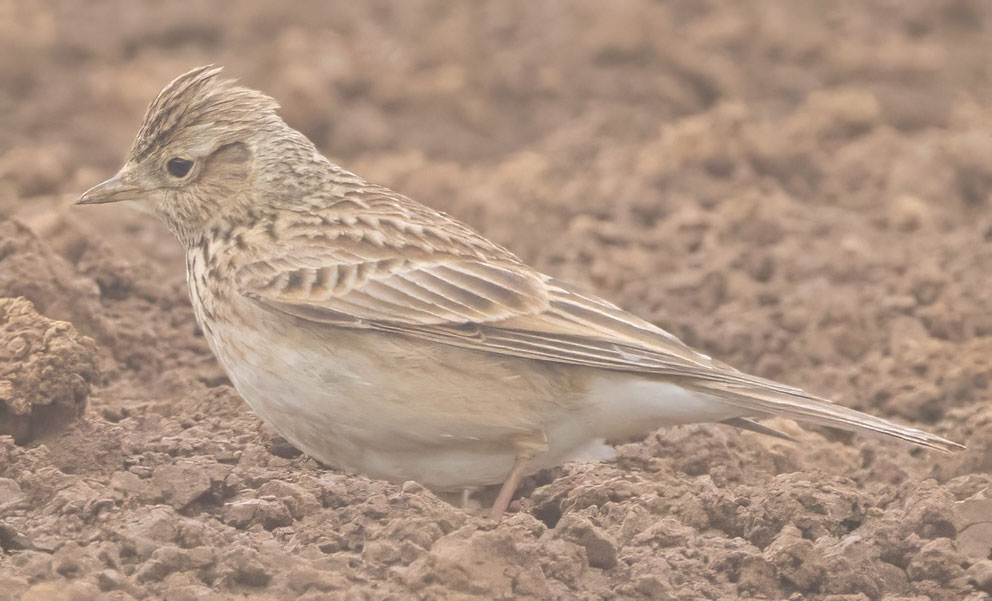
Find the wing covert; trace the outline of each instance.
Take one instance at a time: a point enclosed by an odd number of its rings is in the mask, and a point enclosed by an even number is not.
[[[287,239],[274,255],[270,239],[265,246],[270,253],[242,266],[236,275],[241,293],[271,308],[314,323],[389,332],[485,352],[569,364],[745,386],[770,386],[784,394],[801,394],[800,390],[744,374],[693,350],[667,332],[595,296],[579,293],[576,289],[529,268],[510,253],[462,225],[408,200],[400,207],[384,196],[380,204],[355,205],[353,213],[325,211],[300,214],[298,223],[277,223],[276,232]]]

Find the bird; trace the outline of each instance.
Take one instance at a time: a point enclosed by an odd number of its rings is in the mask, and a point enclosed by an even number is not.
[[[571,460],[609,458],[611,441],[639,438],[665,426],[709,422],[789,438],[756,420],[773,417],[886,436],[947,453],[964,447],[954,441],[839,405],[789,385],[750,375],[694,350],[663,329],[599,297],[532,268],[508,250],[447,215],[350,172],[325,158],[308,138],[285,123],[273,98],[224,77],[220,68],[210,65],[192,69],[167,84],[150,104],[120,171],[78,197],[79,206],[124,201],[156,215],[184,247],[190,300],[201,332],[236,390],[256,414],[302,452],[333,468],[394,482],[415,481],[438,492],[462,492],[501,484],[488,515],[497,520],[505,513],[523,477]]]

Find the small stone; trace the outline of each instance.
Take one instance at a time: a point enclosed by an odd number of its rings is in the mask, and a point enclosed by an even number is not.
[[[301,519],[322,509],[322,505],[315,495],[305,490],[299,485],[280,480],[270,480],[261,486],[258,491],[259,498],[267,496],[276,497],[285,504],[295,519]]]
[[[992,553],[992,498],[985,498],[986,491],[971,498],[954,503],[951,520],[958,532],[955,541],[957,550],[964,555],[973,559],[987,559]]]
[[[22,500],[25,496],[22,491],[19,484],[15,480],[8,478],[0,478],[0,508],[9,508]]]
[[[123,493],[125,497],[145,500],[152,496],[151,492],[151,488],[148,481],[129,471],[115,471],[110,478],[110,487],[117,491]]]
[[[134,553],[144,562],[158,549],[165,544],[176,543],[179,536],[179,530],[178,525],[180,517],[172,507],[160,505],[149,509],[135,522],[128,524],[124,541],[129,551]]]
[[[269,451],[276,456],[285,459],[293,459],[302,455],[302,452],[285,439],[280,436],[274,436],[271,440],[268,446]]]
[[[971,525],[992,522],[992,498],[982,498],[977,496],[957,502],[953,505],[953,516],[952,520],[955,526],[959,531]]]
[[[119,588],[123,578],[120,573],[112,569],[108,569],[100,572],[97,576],[97,583],[100,589],[105,592]]]
[[[236,528],[246,528],[253,524],[260,524],[269,531],[275,528],[292,524],[293,518],[285,503],[275,497],[266,497],[257,499],[246,499],[225,504],[221,512],[221,519],[225,523]]]
[[[225,555],[222,562],[224,566],[224,575],[239,584],[252,587],[261,587],[267,585],[272,576],[259,559],[257,551],[244,547],[237,547]]]
[[[177,509],[183,509],[207,493],[211,490],[211,480],[198,466],[185,463],[170,464],[156,467],[152,475],[153,484],[159,489],[167,502]]]
[[[912,581],[929,580],[940,582],[949,582],[961,576],[963,571],[961,567],[963,560],[962,556],[953,548],[953,543],[948,538],[937,538],[927,543],[913,558],[907,567],[907,573]]]
[[[764,551],[764,556],[767,561],[776,567],[779,577],[785,580],[801,590],[818,590],[824,579],[826,569],[812,542],[803,538],[800,530],[792,524],[787,524]]]
[[[160,581],[173,572],[188,569],[189,565],[186,554],[183,550],[173,546],[163,546],[152,553],[149,559],[140,568],[134,577],[138,583]]]
[[[11,525],[0,522],[0,548],[10,550],[19,550],[32,548],[32,544],[29,538]]]
[[[957,550],[964,556],[975,559],[983,559],[989,557],[992,552],[992,522],[970,525],[960,532],[959,532],[955,540]]]
[[[966,572],[970,582],[978,589],[987,593],[992,594],[992,560],[984,559],[971,565]]]
[[[422,485],[414,481],[405,481],[401,486],[401,491],[405,494],[418,494],[426,491],[426,488]]]
[[[559,537],[577,544],[585,549],[591,567],[610,570],[617,565],[617,554],[616,543],[602,530],[585,517],[571,516],[565,516],[556,526],[555,531]]]
[[[669,582],[653,575],[639,577],[634,584],[635,590],[650,599],[665,599],[672,598],[672,588]]]
[[[537,566],[533,566],[525,569],[514,578],[513,585],[513,591],[516,595],[525,596],[530,596],[539,599],[547,599],[552,597],[551,589],[548,583],[547,578],[541,569]]]

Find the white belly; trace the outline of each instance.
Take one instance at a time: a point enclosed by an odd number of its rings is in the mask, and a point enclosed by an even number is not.
[[[529,432],[544,432],[548,449],[533,459],[532,472],[574,459],[602,459],[611,453],[602,440],[642,436],[664,425],[727,419],[739,415],[725,405],[666,382],[639,379],[631,375],[507,358],[371,332],[313,325],[260,312],[245,299],[245,310],[255,312],[252,329],[224,327],[214,320],[207,338],[237,390],[259,416],[303,452],[333,467],[392,481],[414,480],[438,491],[502,483],[515,461],[514,439]]]

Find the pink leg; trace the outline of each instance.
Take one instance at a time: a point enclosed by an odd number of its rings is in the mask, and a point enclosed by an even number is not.
[[[490,514],[490,518],[499,521],[508,507],[524,475],[526,467],[532,457],[516,457],[513,467],[494,502]]]

